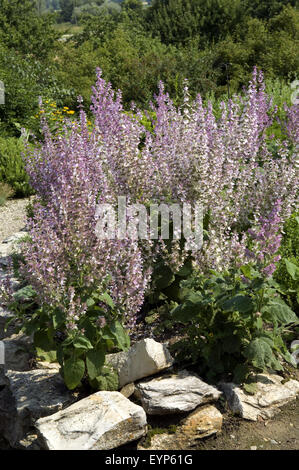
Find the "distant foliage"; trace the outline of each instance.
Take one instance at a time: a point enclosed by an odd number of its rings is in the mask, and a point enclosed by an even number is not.
[[[299,316],[299,213],[295,212],[285,223],[284,228],[284,235],[280,250],[281,260],[279,263],[274,275],[275,279],[279,282],[283,290],[286,299]]]
[[[16,197],[30,196],[34,192],[29,183],[29,179],[24,167],[24,161],[22,155],[24,153],[25,149],[24,145],[21,139],[11,138],[0,138],[0,184],[4,183],[8,185],[12,188]]]
[[[53,18],[46,15],[38,15],[35,0],[1,0],[0,5],[0,43],[5,44],[5,47],[14,49],[21,54],[31,54],[38,59],[46,58],[52,48],[57,37],[56,33],[52,27],[53,22]]]

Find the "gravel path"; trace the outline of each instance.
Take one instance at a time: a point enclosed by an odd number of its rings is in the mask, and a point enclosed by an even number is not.
[[[25,198],[23,199],[19,199],[11,200],[7,201],[5,205],[0,207],[0,243],[8,237],[19,231],[23,229],[25,225],[26,215],[26,207],[30,199],[31,198]]]

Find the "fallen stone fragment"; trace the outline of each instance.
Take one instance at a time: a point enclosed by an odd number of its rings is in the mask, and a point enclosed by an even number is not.
[[[173,360],[166,346],[149,338],[140,341],[133,345],[128,351],[107,355],[106,360],[107,364],[116,369],[119,379],[119,388],[121,388],[125,385],[157,373],[169,367],[173,364]]]
[[[47,370],[51,369],[49,370],[55,371],[58,373],[60,369],[60,364],[56,362],[51,363],[46,361],[37,361],[36,364],[35,369]]]
[[[135,391],[135,385],[134,383],[131,383],[126,385],[120,390],[121,391],[119,392],[127,398],[129,398]]]
[[[11,371],[7,371],[5,377],[0,377],[0,434],[8,441],[11,446],[22,439],[25,433],[34,423],[36,419],[56,412],[74,401],[73,396],[66,388],[61,377],[56,371],[44,370],[32,370],[27,372]]]
[[[216,407],[209,405],[203,405],[194,410],[181,424],[176,427],[175,432],[167,433],[168,432],[154,434],[150,439],[147,438],[139,443],[138,442],[137,450],[182,450],[193,449],[197,444],[199,439],[206,438],[213,435],[217,435],[221,431],[223,419],[221,414]]]
[[[126,398],[119,392],[111,392],[101,391],[81,400],[62,411],[48,417],[39,419],[36,423],[36,427],[40,436],[40,440],[45,448],[49,450],[107,450],[116,448],[122,445],[140,438],[146,434],[147,428],[146,416],[144,410],[139,406],[133,403]]]
[[[214,387],[207,384],[200,379],[196,374],[184,370],[176,374],[168,375],[153,379],[149,381],[139,383],[136,387],[135,395],[140,400],[142,405],[146,412],[151,415],[166,414],[191,411],[198,406],[206,403],[215,402],[222,393]]]
[[[214,435],[220,432],[222,428],[223,418],[221,413],[215,406],[211,405],[206,405],[199,407],[195,410],[187,417],[182,426],[181,430],[184,434],[190,438],[197,439],[205,438],[209,436]]]
[[[37,434],[33,434],[30,432],[22,438],[15,446],[16,449],[23,450],[41,450],[38,440],[38,436]]]
[[[272,418],[276,413],[280,411],[280,406],[284,405],[296,399],[296,397],[299,393],[299,382],[293,379],[283,384],[281,383],[283,378],[274,374],[260,374],[256,376],[257,382],[256,384],[257,392],[253,395],[246,394],[239,386],[233,383],[220,383],[219,387],[224,393],[228,401],[228,405],[233,412],[245,419],[257,421],[258,417],[265,418]]]

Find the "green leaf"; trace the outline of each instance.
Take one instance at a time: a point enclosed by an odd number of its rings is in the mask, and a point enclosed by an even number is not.
[[[31,300],[37,296],[36,292],[31,285],[28,285],[16,291],[13,295],[14,299],[19,302],[25,302]]]
[[[50,350],[46,351],[42,349],[37,347],[36,349],[37,355],[38,358],[50,363],[52,362],[56,362],[57,360],[57,352],[54,350]]]
[[[118,390],[119,384],[118,375],[116,371],[112,368],[106,366],[102,368],[101,375],[90,381],[91,386],[96,390],[103,390],[114,391]]]
[[[247,394],[251,395],[255,395],[255,394],[257,391],[257,384],[253,382],[251,383],[245,383],[243,387],[243,388]]]
[[[291,323],[296,323],[298,322],[298,318],[296,314],[282,301],[277,302],[271,302],[262,309],[263,312],[267,312],[268,313],[283,325]]]
[[[299,280],[299,267],[293,263],[286,259],[285,260],[286,268],[288,273],[294,281],[295,280]]]
[[[257,329],[261,330],[263,327],[263,321],[261,317],[258,317],[256,320],[255,324]]]
[[[38,358],[48,362],[55,362],[57,359],[56,349],[56,345],[52,338],[51,338],[48,330],[39,330],[34,333],[34,346],[35,346]]]
[[[255,270],[254,269],[253,267],[248,264],[241,266],[240,270],[244,275],[246,278],[250,279],[250,280],[260,276],[259,272]]]
[[[106,326],[101,330],[102,332],[101,337],[106,340],[114,340],[115,338],[114,334],[111,331],[109,326],[108,325],[104,325]]]
[[[67,387],[71,390],[75,389],[80,383],[84,375],[85,371],[85,365],[83,359],[70,358],[65,361],[63,368],[63,374],[65,383]]]
[[[61,310],[56,308],[52,315],[53,325],[55,329],[59,327],[63,323],[65,319],[63,314]]]
[[[187,301],[177,307],[173,310],[171,312],[172,317],[174,321],[177,321],[183,323],[188,323],[196,318],[197,313],[199,312],[201,307],[201,303],[194,303],[188,300]]]
[[[250,297],[248,296],[242,295],[238,295],[230,299],[223,302],[219,302],[221,308],[225,311],[237,311],[241,313],[245,313],[249,312],[253,310],[253,303]]]
[[[100,300],[106,304],[113,309],[115,308],[115,304],[114,304],[113,300],[108,293],[104,293],[99,296],[99,300]]]
[[[247,265],[240,266],[242,267],[240,268],[242,273],[243,273],[246,278],[250,279],[252,278],[251,273],[251,266],[247,264]]]
[[[79,336],[75,338],[73,342],[73,346],[76,348],[85,349],[93,349],[93,346],[89,340],[89,339],[84,336]]]
[[[123,350],[127,350],[130,346],[130,339],[124,328],[120,322],[116,321],[111,324],[110,329],[112,333],[117,341],[118,346]]]
[[[86,302],[87,307],[90,307],[95,305],[95,302],[93,298],[91,297],[89,297]]]
[[[257,338],[252,341],[244,351],[244,355],[251,361],[253,365],[259,369],[265,370],[267,367],[271,367],[276,360],[271,347],[269,343],[262,336],[261,338]]]
[[[89,350],[86,355],[86,363],[88,374],[91,380],[95,378],[100,375],[102,367],[103,367],[105,360],[105,352],[103,348],[99,348],[97,349]]]

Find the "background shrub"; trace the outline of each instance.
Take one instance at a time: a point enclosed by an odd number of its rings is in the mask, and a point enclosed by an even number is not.
[[[1,182],[0,183],[0,207],[5,204],[6,200],[14,195],[14,191],[13,190],[8,184]]]
[[[16,197],[28,196],[33,194],[33,190],[29,184],[29,179],[24,167],[24,163],[22,155],[24,151],[24,144],[22,139],[12,138],[14,137],[6,138],[0,137],[0,182],[8,184],[14,191]]]
[[[299,212],[295,212],[285,223],[284,228],[284,235],[280,249],[280,253],[282,258],[278,265],[277,269],[274,276],[283,288],[288,302],[294,310],[299,316],[299,276],[294,275],[292,276],[287,268],[286,260],[294,264],[299,269]]]

